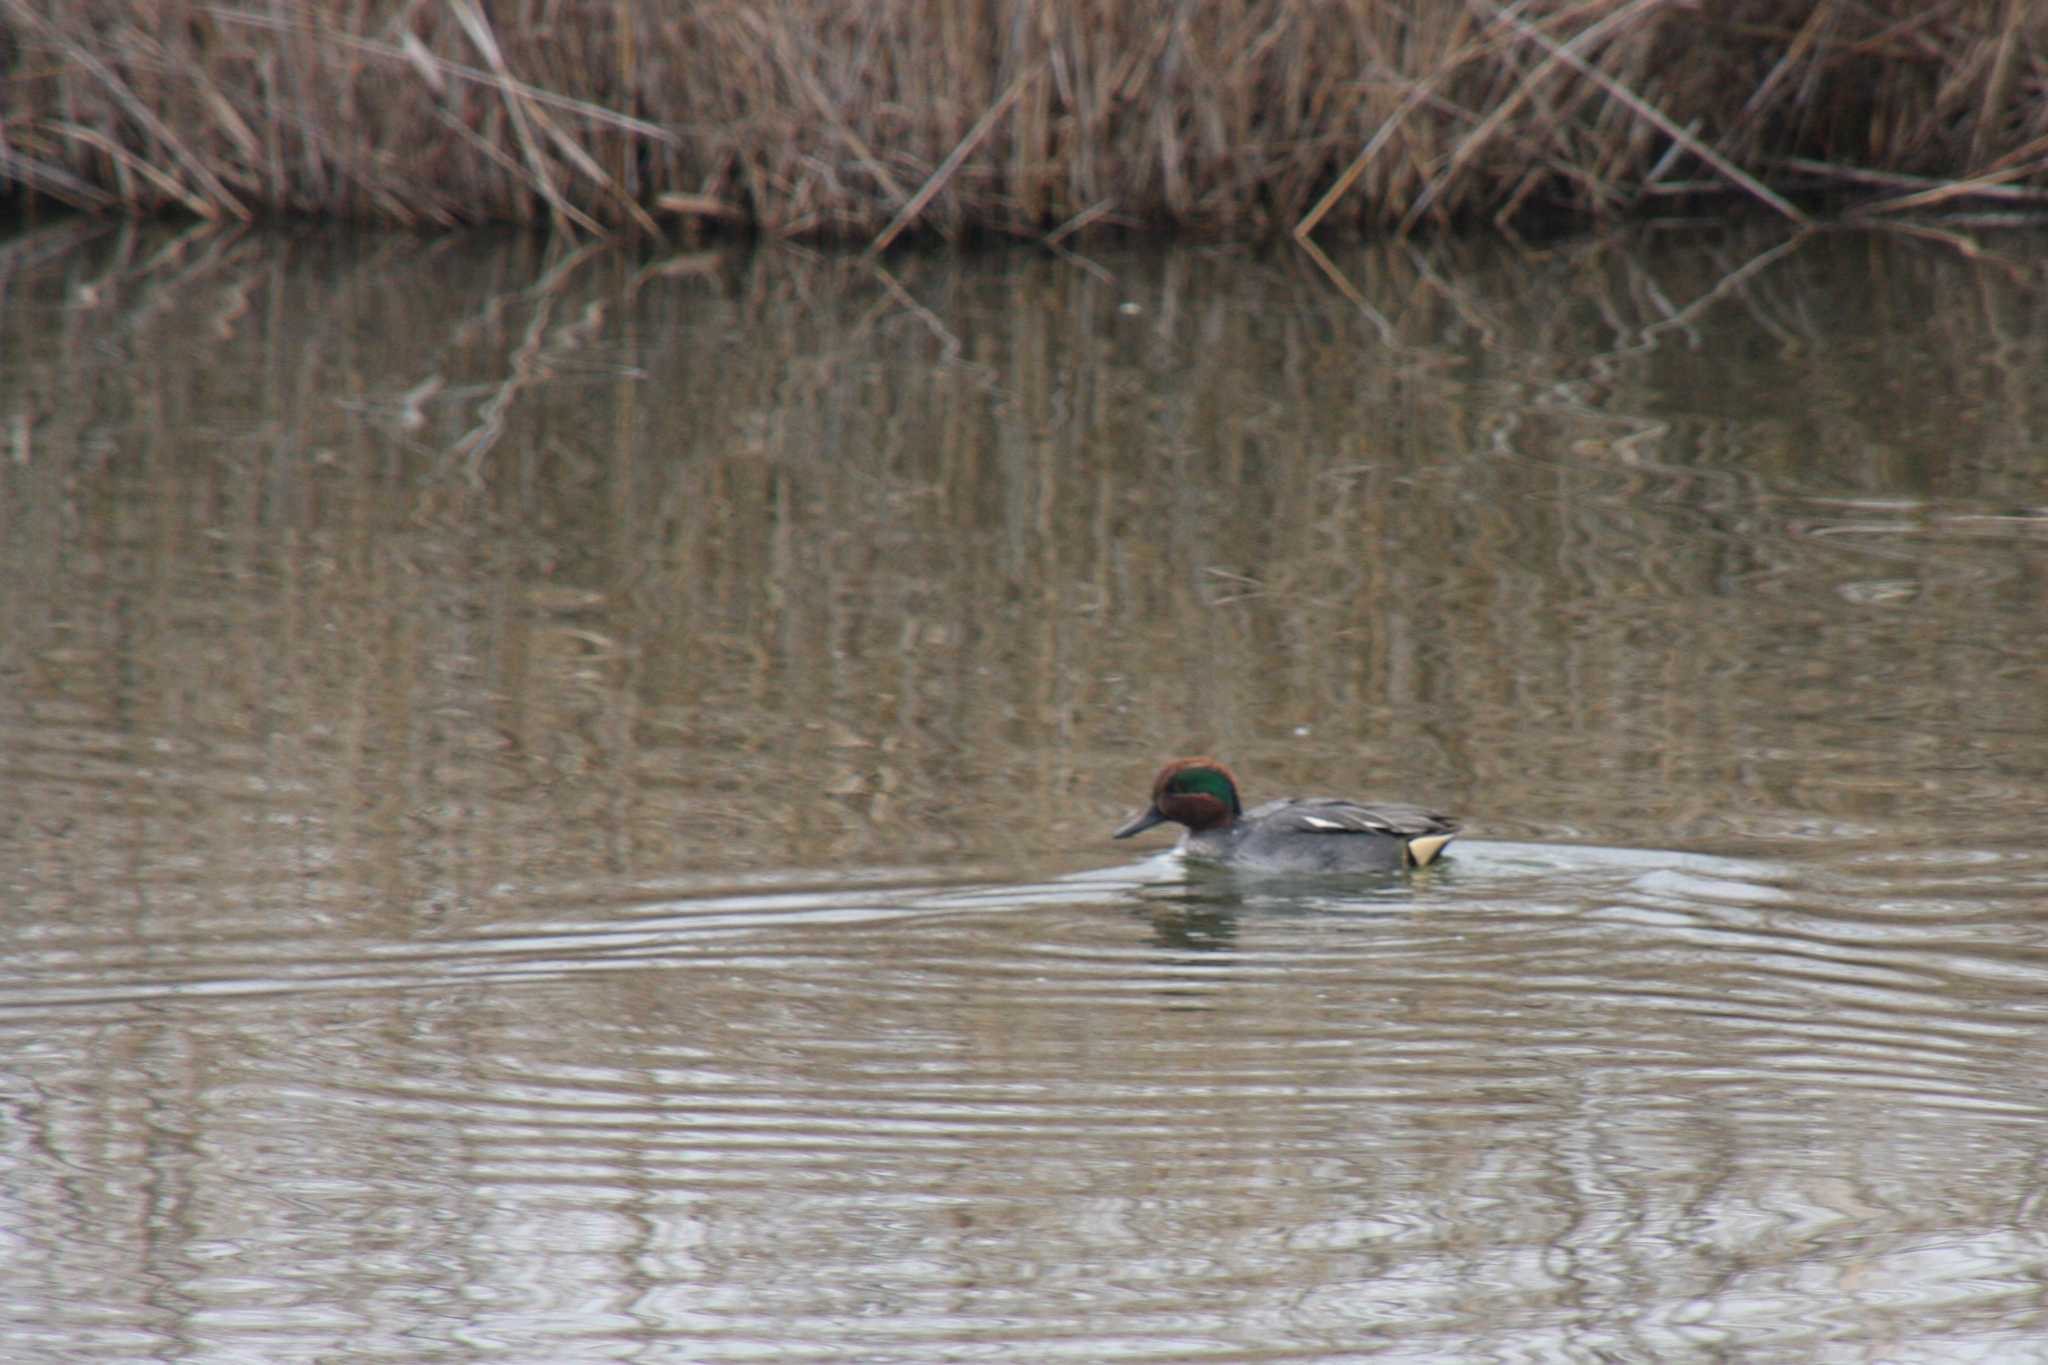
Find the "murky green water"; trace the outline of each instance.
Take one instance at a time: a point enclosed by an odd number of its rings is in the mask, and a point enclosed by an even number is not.
[[[794,253],[550,257],[534,243],[187,234],[58,223],[0,241],[0,1354],[59,1361],[2000,1360],[2038,1358],[2048,1333],[2048,683],[2048,240],[1672,233],[1533,250],[1476,242],[1307,256],[1187,252],[852,261]],[[1166,756],[1222,753],[1258,800],[1294,789],[1427,800],[1468,820],[1448,862],[1406,881],[1288,882],[1199,875],[1107,836]]]

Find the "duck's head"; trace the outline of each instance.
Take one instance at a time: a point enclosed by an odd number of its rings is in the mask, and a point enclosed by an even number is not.
[[[1243,813],[1234,776],[1225,765],[1208,756],[1178,759],[1166,765],[1154,780],[1151,804],[1114,831],[1113,838],[1123,839],[1168,821],[1180,823],[1193,832],[1229,824]]]

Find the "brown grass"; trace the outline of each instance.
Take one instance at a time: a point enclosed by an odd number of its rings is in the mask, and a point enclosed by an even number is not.
[[[357,0],[346,6],[111,0],[0,0],[0,183],[82,208],[232,217],[295,212],[430,225],[511,220],[586,232],[739,221],[771,235],[889,243],[904,233],[1062,235],[1084,227],[1133,226],[1235,236],[1635,214],[1701,196],[1745,197],[1795,219],[1799,192],[1838,191],[1890,212],[1974,201],[2035,204],[2048,194],[2048,8],[2022,0],[1732,0],[1469,0],[1211,0],[1192,6],[1164,0],[708,0],[683,6],[616,0]]]

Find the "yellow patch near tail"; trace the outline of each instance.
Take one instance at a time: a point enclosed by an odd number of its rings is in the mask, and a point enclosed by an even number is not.
[[[1452,839],[1454,835],[1446,834],[1442,835],[1421,836],[1411,839],[1407,845],[1407,852],[1410,864],[1416,867],[1422,867],[1428,865]]]

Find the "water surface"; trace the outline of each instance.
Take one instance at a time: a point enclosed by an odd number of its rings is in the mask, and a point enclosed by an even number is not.
[[[2048,1042],[2048,727],[2042,241],[1689,230],[1531,248],[1481,242],[1301,253],[1018,253],[858,262],[779,251],[554,256],[534,243],[164,232],[58,222],[0,243],[0,766],[0,1323],[11,1352],[56,1361],[2042,1359]],[[1158,840],[1108,841],[1164,757],[1222,753],[1257,800],[1294,789],[1421,799],[1467,818],[1449,861],[1408,879],[1273,881],[1183,868]]]

